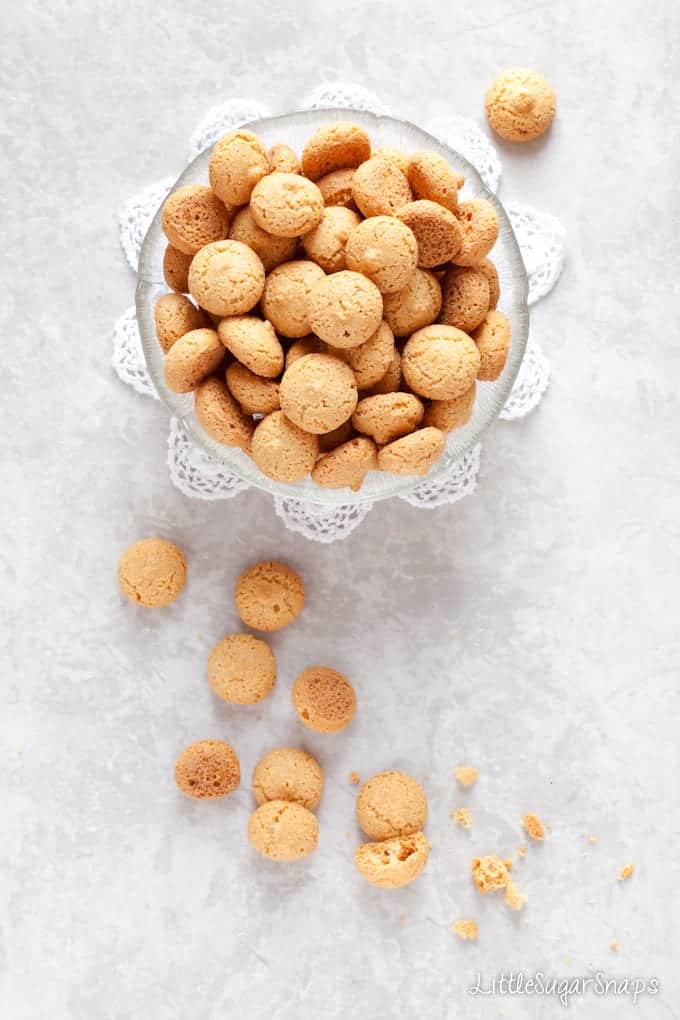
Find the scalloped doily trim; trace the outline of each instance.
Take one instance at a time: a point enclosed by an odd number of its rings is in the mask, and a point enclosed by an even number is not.
[[[192,443],[188,432],[179,419],[172,417],[170,423],[167,460],[171,481],[179,490],[189,497],[210,501],[232,498],[250,487],[243,480],[228,471],[223,464],[211,458]]]

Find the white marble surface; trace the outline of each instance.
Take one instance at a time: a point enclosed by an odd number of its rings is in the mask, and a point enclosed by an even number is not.
[[[662,993],[638,1003],[589,995],[571,1009],[582,1018],[678,1016],[678,568],[679,564],[677,270],[677,104],[672,82],[680,16],[672,0],[559,4],[335,3],[85,4],[28,0],[13,9],[4,33],[2,166],[5,269],[1,308],[4,343],[3,502],[3,819],[0,843],[0,1015],[8,1020],[214,1020],[346,1020],[353,1017],[553,1018],[565,1012],[554,999],[472,998],[465,991],[479,969],[485,982],[504,968],[584,976],[588,965],[615,975],[659,977]],[[322,80],[349,78],[389,94],[392,109],[412,119],[449,110],[479,117],[483,87],[500,66],[521,63],[545,69],[556,85],[561,111],[551,138],[527,149],[503,151],[505,194],[559,213],[570,231],[570,258],[559,287],[533,313],[556,373],[549,397],[526,422],[497,426],[487,443],[478,493],[457,506],[424,513],[399,502],[379,507],[347,542],[322,548],[283,531],[266,497],[254,491],[228,503],[192,503],[170,487],[164,462],[167,419],[162,407],[119,385],[109,367],[111,323],[131,301],[133,280],[117,248],[116,211],[128,194],[181,166],[188,136],[206,106],[230,94],[251,95],[285,110]],[[275,554],[300,567],[309,588],[309,606],[297,625],[275,639],[281,678],[273,698],[253,710],[232,710],[211,698],[202,673],[208,648],[236,623],[229,590],[244,563]],[[353,768],[365,775],[394,765],[422,778],[430,798],[431,864],[414,886],[391,894],[369,888],[354,872]],[[285,740],[317,752],[327,772],[318,854],[285,869],[258,860],[245,842],[250,772],[261,752]],[[149,532],[174,537],[189,555],[190,580],[183,600],[167,612],[147,615],[121,600],[114,585],[117,557],[127,543]],[[295,724],[287,696],[295,671],[318,659],[346,670],[356,683],[361,711],[348,734],[312,739]],[[247,781],[232,799],[207,806],[183,800],[172,785],[172,762],[182,745],[205,735],[233,740]],[[550,837],[516,868],[530,903],[521,918],[475,897],[468,862],[476,852],[513,853],[522,841],[518,819],[529,809],[550,821]],[[453,768],[464,760],[480,765],[481,782],[463,798],[453,785]],[[449,930],[460,915],[479,919],[480,942],[463,946]],[[466,802],[474,813],[472,834],[453,827],[448,810]],[[637,867],[630,883],[616,883],[617,870],[630,859]]]

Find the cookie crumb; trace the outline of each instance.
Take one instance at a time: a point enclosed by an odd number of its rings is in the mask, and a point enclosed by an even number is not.
[[[399,923],[403,925],[405,923],[406,919],[405,915],[401,915],[399,918]]]
[[[472,822],[472,817],[471,812],[468,808],[462,807],[451,811],[451,818],[454,820],[456,824],[468,830],[471,828]]]
[[[517,853],[520,858],[524,858],[526,854],[527,849],[526,845],[521,845],[518,849]]]
[[[545,830],[543,824],[535,814],[529,813],[524,816],[522,822],[525,830],[531,839],[538,841],[544,840]]]
[[[478,936],[478,927],[475,921],[470,919],[460,919],[453,923],[452,928],[456,935],[463,941],[476,940]]]
[[[456,767],[455,774],[457,782],[462,786],[466,788],[473,786],[478,781],[479,772],[477,768],[467,765]]]
[[[622,881],[626,880],[632,876],[634,872],[634,866],[631,862],[622,868],[620,872],[618,877],[618,881]]]
[[[619,947],[619,943],[616,939],[612,939],[609,944],[610,949],[614,952],[618,952]]]
[[[361,781],[359,773],[355,771],[352,771],[349,776],[349,783],[352,785],[358,785]]]
[[[507,906],[516,911],[521,911],[525,905],[526,897],[520,893],[518,889],[512,880],[508,877],[504,897],[504,901]]]
[[[505,889],[510,878],[504,861],[494,855],[488,855],[481,858],[474,858],[472,862],[472,877],[480,893],[485,893]]]
[[[597,842],[597,838],[593,835],[592,834],[588,836],[587,841],[590,845],[595,845]]]
[[[504,857],[503,862],[508,872],[512,870],[513,862],[511,858],[505,858]]]

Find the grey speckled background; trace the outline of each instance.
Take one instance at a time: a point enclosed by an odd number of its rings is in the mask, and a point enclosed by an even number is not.
[[[658,976],[663,992],[637,1005],[635,1017],[678,1016],[678,785],[679,349],[677,341],[678,117],[673,72],[680,30],[674,2],[452,3],[98,3],[25,1],[6,13],[2,67],[3,349],[2,503],[3,640],[0,1015],[8,1020],[222,1020],[346,1020],[351,1017],[550,1018],[564,1014],[554,999],[471,998],[465,991],[478,968],[487,980],[503,969]],[[111,323],[131,301],[133,282],[117,247],[116,210],[139,187],[181,167],[188,136],[206,107],[228,95],[254,95],[283,111],[322,80],[353,79],[389,96],[391,108],[411,119],[450,111],[479,117],[483,88],[498,68],[520,62],[546,70],[559,94],[559,120],[547,143],[504,153],[503,194],[558,213],[570,229],[569,260],[559,287],[535,309],[534,324],[554,364],[554,384],[541,409],[523,423],[499,425],[488,440],[477,495],[426,515],[401,503],[381,506],[346,543],[321,548],[283,531],[266,496],[253,492],[231,503],[192,503],[171,488],[164,463],[167,420],[163,408],[118,384],[109,367]],[[302,742],[322,758],[328,779],[317,856],[287,870],[256,860],[245,841],[249,786],[225,803],[193,805],[174,792],[171,766],[181,745],[207,734],[234,739],[247,779],[260,751],[283,741]],[[255,710],[232,711],[211,699],[202,676],[207,649],[235,623],[229,588],[244,562],[276,554],[301,567],[309,586],[309,606],[298,626],[275,639],[282,679],[274,696]],[[353,871],[353,792],[346,775],[403,766],[423,779],[431,800],[432,863],[419,883],[392,895],[365,886]],[[165,614],[145,615],[118,598],[115,564],[124,544],[148,532],[174,536],[188,553],[191,575],[186,596]],[[297,669],[319,658],[347,670],[357,684],[362,712],[345,736],[306,740],[290,714],[287,689]],[[472,853],[516,850],[520,815],[531,808],[551,823],[550,838],[516,867],[530,906],[516,919],[499,902],[478,902],[467,875]],[[464,759],[480,765],[482,778],[467,800],[476,819],[471,836],[452,826],[447,812],[462,802],[452,782],[453,767]],[[571,1009],[586,1020],[633,1015],[631,1002],[589,995]],[[448,930],[454,918],[472,915],[481,923],[478,945],[461,945]],[[631,883],[617,884],[616,873],[630,859],[638,868]]]

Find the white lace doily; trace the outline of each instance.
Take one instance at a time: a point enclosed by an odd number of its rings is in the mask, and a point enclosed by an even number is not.
[[[515,201],[504,204],[516,235],[529,279],[529,305],[549,293],[560,275],[564,257],[565,233],[563,225],[553,216]],[[209,500],[228,499],[249,488],[246,483],[194,445],[180,420],[171,418],[168,442],[168,467],[172,483],[188,497]],[[288,529],[313,540],[326,543],[344,538],[357,528],[372,509],[372,503],[350,504],[331,508],[278,497],[274,500],[276,512]],[[453,115],[423,123],[424,128],[467,158],[477,169],[490,191],[497,191],[502,166],[493,144],[473,121]],[[424,480],[416,489],[400,498],[419,508],[431,508],[455,502],[474,491],[481,458],[481,444],[453,465],[444,475]],[[133,305],[115,322],[113,340],[113,367],[120,379],[143,395],[159,399],[146,368]],[[530,333],[523,362],[514,386],[500,416],[507,421],[527,416],[540,402],[550,381],[550,366],[536,338]],[[120,216],[120,242],[129,264],[136,272],[141,246],[153,216],[172,185],[172,178],[164,178],[128,201]],[[232,99],[208,110],[191,136],[188,155],[192,159],[216,140],[224,132],[245,123],[271,115],[271,111],[253,99]],[[337,82],[320,86],[301,104],[301,108],[345,107],[381,114],[389,113],[384,101],[359,85]]]

